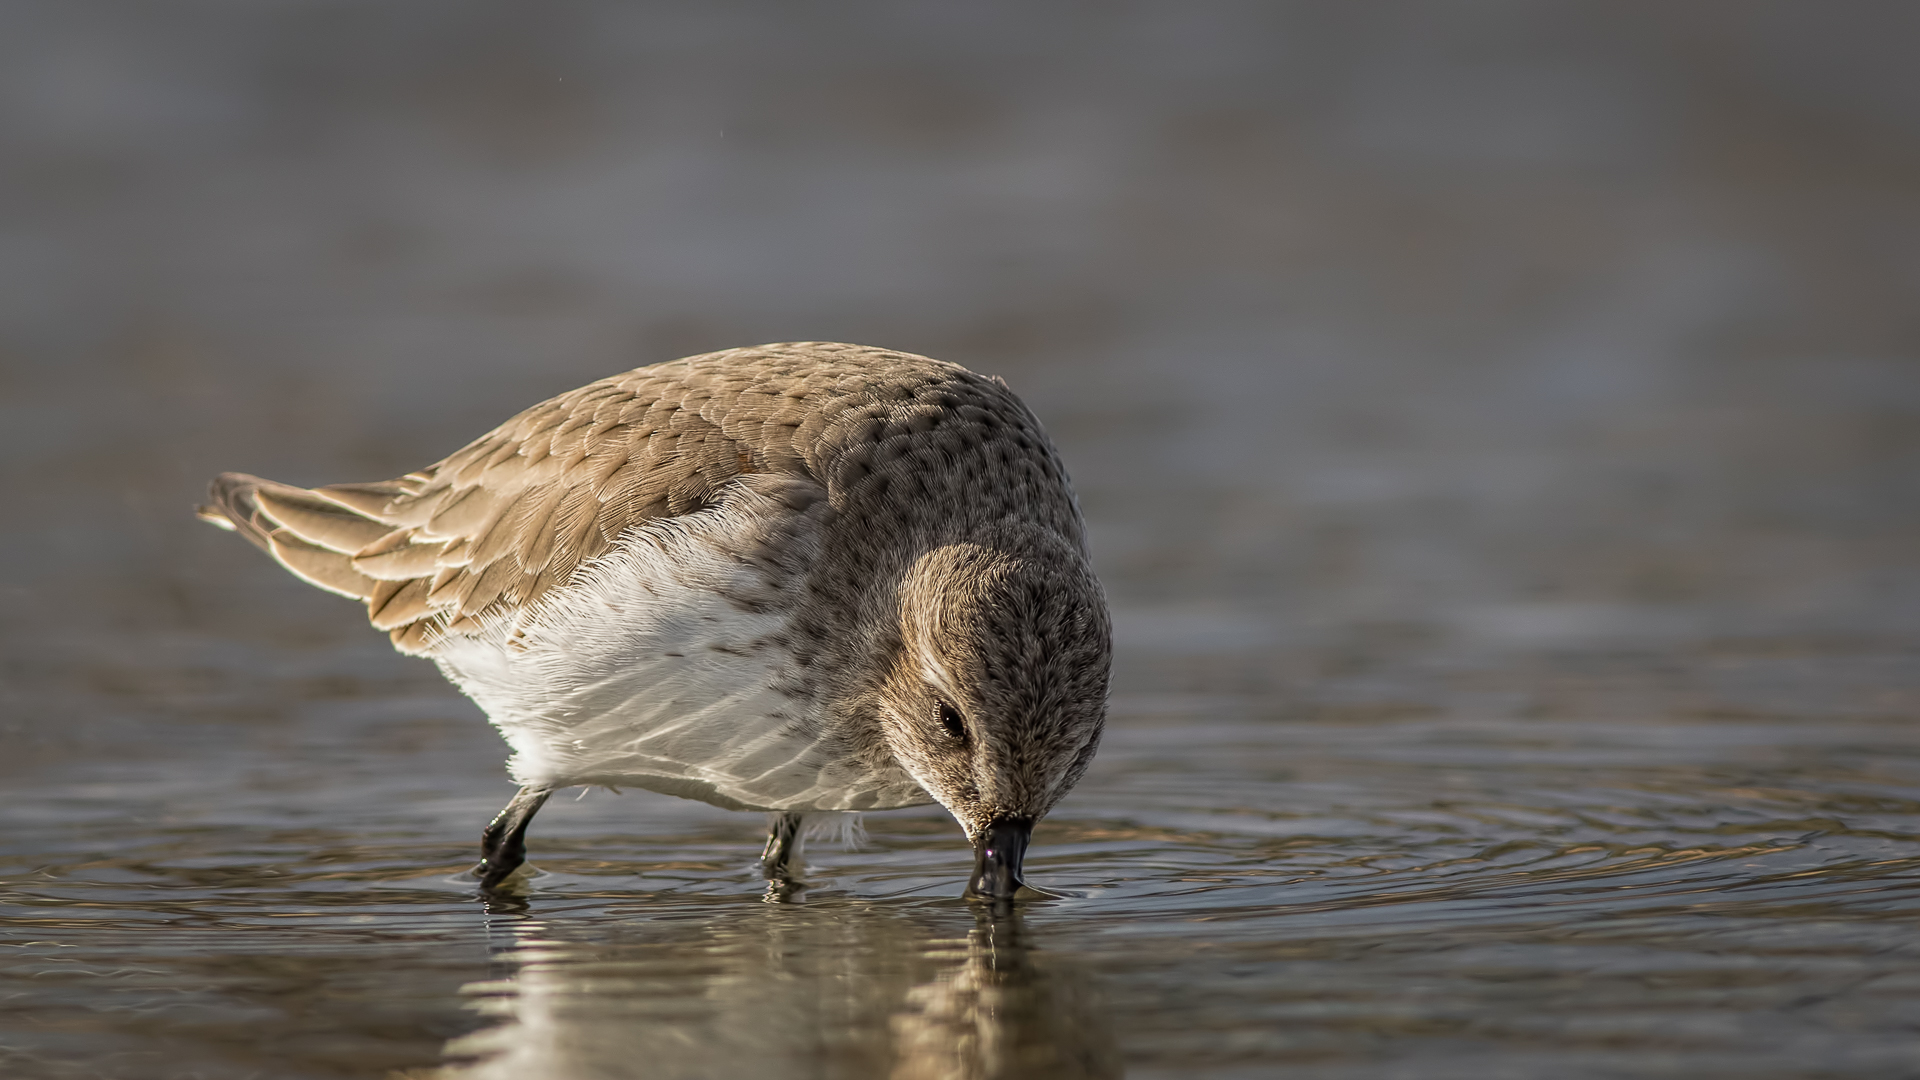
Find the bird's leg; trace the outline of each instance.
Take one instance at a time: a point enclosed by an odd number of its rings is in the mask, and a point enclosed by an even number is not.
[[[481,880],[482,889],[493,890],[525,862],[525,833],[533,817],[550,795],[551,788],[528,786],[521,789],[484,831],[482,841],[482,860],[471,872]]]
[[[769,815],[768,837],[761,859],[762,874],[771,882],[790,883],[798,871],[804,821],[804,814],[796,812],[781,812]]]

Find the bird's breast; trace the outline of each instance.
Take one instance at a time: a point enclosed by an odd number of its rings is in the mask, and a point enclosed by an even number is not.
[[[828,506],[765,483],[737,485],[711,508],[639,527],[531,609],[502,615],[480,633],[444,640],[433,653],[450,678],[480,704],[516,751],[510,768],[519,782],[559,787],[586,784],[639,786],[742,810],[876,810],[931,801],[899,767],[875,768],[805,662],[797,626],[817,621],[807,574],[819,551]]]

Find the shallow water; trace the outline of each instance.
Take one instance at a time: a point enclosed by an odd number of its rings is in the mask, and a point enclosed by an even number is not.
[[[1067,15],[928,4],[822,13],[620,3],[200,6],[45,2],[0,17],[0,1075],[10,1078],[633,1077],[1910,1077],[1920,1067],[1920,311],[1912,252],[1920,227],[1909,9],[1586,5],[1166,5]],[[534,825],[525,895],[482,901],[465,875],[483,825],[509,796],[499,740],[427,664],[394,656],[350,604],[313,592],[188,513],[209,475],[236,468],[306,484],[393,476],[433,460],[528,403],[615,370],[701,350],[793,337],[855,340],[921,351],[1004,375],[1047,422],[1076,480],[1117,624],[1109,736],[1087,779],[1037,831],[1029,869],[1061,897],[994,914],[959,900],[970,862],[956,825],[930,809],[870,815],[863,846],[812,845],[808,889],[770,903],[756,872],[759,820],[640,792],[555,799]]]
[[[870,815],[860,850],[814,842],[807,890],[770,901],[755,870],[757,820],[644,793],[554,803],[533,830],[534,876],[520,900],[482,901],[463,876],[473,834],[506,790],[490,781],[490,736],[422,672],[348,647],[307,657],[308,669],[231,688],[144,695],[179,709],[166,735],[192,763],[157,771],[149,753],[77,767],[10,810],[0,1008],[14,1075],[195,1076],[728,1076],[775,1061],[780,1075],[867,1076],[1902,1075],[1917,1062],[1912,1019],[1920,1002],[1920,732],[1902,715],[1743,712],[1742,694],[1784,701],[1917,670],[1913,653],[1790,654],[1776,641],[1742,655],[1589,658],[1587,665],[1532,657],[1529,683],[1618,688],[1655,664],[1690,676],[1686,712],[1579,719],[1372,710],[1276,715],[1261,696],[1120,694],[1099,769],[1037,833],[1031,877],[1065,896],[997,915],[958,899],[969,865],[956,825],[929,811]],[[1432,677],[1486,683],[1502,673],[1452,670]],[[373,665],[395,678],[364,686],[354,673]],[[261,656],[234,651],[226,660],[256,672]]]

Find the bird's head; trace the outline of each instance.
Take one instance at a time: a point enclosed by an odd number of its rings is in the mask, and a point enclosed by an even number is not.
[[[897,761],[962,824],[977,853],[970,893],[1005,900],[1021,889],[1021,864],[1031,827],[1081,778],[1095,752],[1102,732],[1111,662],[1111,624],[1102,592],[1080,550],[1048,529],[1007,523],[928,550],[907,570],[900,593],[900,649],[882,692],[882,726]]]

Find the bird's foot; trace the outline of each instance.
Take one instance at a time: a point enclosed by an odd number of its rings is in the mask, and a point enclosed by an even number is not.
[[[523,787],[482,833],[482,858],[472,871],[473,876],[479,879],[483,890],[493,891],[514,876],[526,861],[525,833],[533,817],[551,794],[549,788]]]
[[[761,868],[763,875],[769,882],[770,895],[773,887],[797,888],[805,886],[799,879],[805,815],[797,812],[780,812],[769,815],[768,838],[761,857]]]

